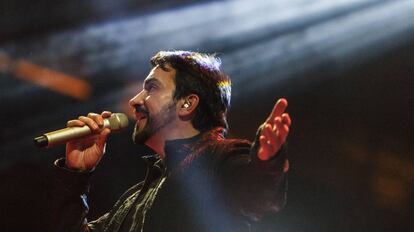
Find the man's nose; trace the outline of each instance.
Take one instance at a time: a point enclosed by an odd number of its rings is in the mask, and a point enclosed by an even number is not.
[[[129,100],[129,105],[132,107],[134,107],[138,105],[143,105],[143,101],[144,97],[143,91],[142,91]]]

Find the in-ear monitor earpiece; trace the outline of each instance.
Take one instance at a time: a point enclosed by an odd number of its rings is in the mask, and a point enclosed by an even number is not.
[[[191,107],[189,106],[191,105],[190,102],[186,101],[183,106],[185,108]]]

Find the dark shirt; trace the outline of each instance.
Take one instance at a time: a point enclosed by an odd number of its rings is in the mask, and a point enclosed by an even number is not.
[[[148,164],[145,180],[126,191],[110,211],[97,220],[87,224],[85,219],[88,210],[86,200],[89,173],[82,173],[70,172],[62,167],[58,169],[57,179],[56,194],[60,194],[54,202],[55,212],[61,212],[59,208],[65,206],[65,213],[58,213],[53,224],[53,231],[152,231],[169,231],[174,232],[197,231],[249,231],[249,224],[260,219],[263,214],[280,210],[285,205],[287,184],[286,175],[283,171],[283,163],[286,158],[283,152],[268,161],[260,161],[257,157],[257,146],[245,140],[231,139],[224,139],[216,130],[187,139],[168,141],[165,145],[165,159],[160,159],[157,155],[144,157]],[[57,161],[57,166],[62,166],[64,161]]]

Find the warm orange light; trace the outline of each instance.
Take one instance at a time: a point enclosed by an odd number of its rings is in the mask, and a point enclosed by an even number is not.
[[[85,100],[89,97],[91,93],[91,89],[89,85],[86,81],[53,70],[30,63],[26,61],[20,60],[15,65],[12,70],[12,71],[18,78],[30,81],[36,84],[58,92],[81,100]]]
[[[91,92],[91,88],[89,84],[85,81],[78,78],[31,63],[23,60],[18,60],[17,62],[11,59],[6,53],[0,52],[0,72],[5,72],[10,73],[16,76],[17,78],[25,80],[49,89],[80,100],[85,100],[90,97]]]

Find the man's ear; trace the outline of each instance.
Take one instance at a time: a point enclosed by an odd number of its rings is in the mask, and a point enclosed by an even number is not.
[[[182,117],[186,118],[187,117],[191,117],[195,111],[199,103],[199,99],[198,95],[194,94],[191,94],[179,100],[178,105],[179,106],[178,111],[179,116]]]

